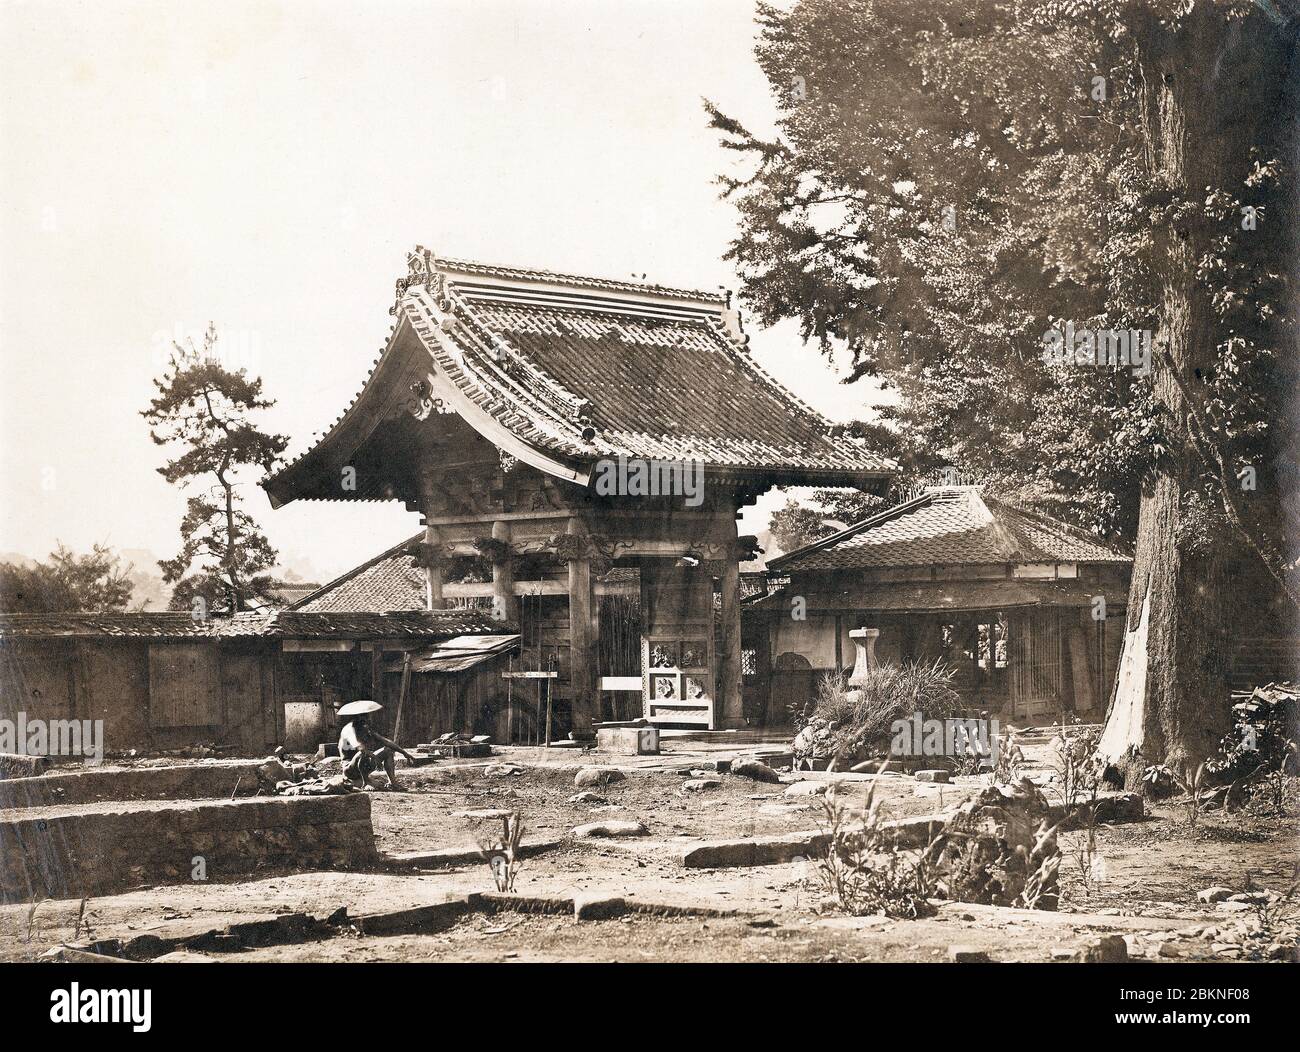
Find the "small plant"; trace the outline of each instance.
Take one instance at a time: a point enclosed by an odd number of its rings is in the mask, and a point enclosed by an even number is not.
[[[502,832],[499,839],[480,842],[480,851],[489,864],[497,892],[514,893],[517,875],[520,867],[519,850],[523,832],[523,821],[518,811],[502,816]]]
[[[1069,729],[1063,724],[1053,743],[1055,785],[1066,810],[1066,820],[1080,828],[1082,835],[1072,841],[1069,853],[1085,896],[1090,896],[1099,887],[1104,875],[1104,867],[1097,840],[1097,818],[1099,798],[1104,783],[1105,763],[1098,755],[1099,734],[1096,730],[1079,728]]]
[[[991,785],[1012,784],[1019,780],[1020,771],[1025,762],[1023,751],[1013,731],[1009,727],[1000,733],[996,754],[989,778]]]
[[[1173,795],[1177,790],[1177,782],[1172,772],[1166,765],[1148,765],[1143,772],[1141,780],[1143,792],[1152,799],[1159,800]]]
[[[1035,835],[1035,842],[1028,859],[1028,876],[1013,905],[1028,909],[1049,908],[1054,909],[1058,898],[1057,879],[1062,856],[1057,846],[1055,836],[1058,827],[1042,822]]]
[[[1279,894],[1256,888],[1248,872],[1245,892],[1263,892],[1251,902],[1259,928],[1260,935],[1265,938],[1273,938],[1282,926],[1293,920],[1300,911],[1300,862],[1293,870],[1291,883],[1285,891]]]
[[[822,798],[828,841],[825,854],[814,859],[814,872],[824,892],[837,909],[854,916],[881,914],[901,918],[916,918],[933,912],[927,900],[928,884],[923,863],[911,860],[882,829],[882,818],[873,782],[863,811],[855,815],[836,795]]]
[[[83,897],[80,901],[77,915],[74,921],[73,936],[74,941],[78,938],[84,925],[88,939],[92,934],[89,921],[86,917],[88,902],[88,898]]]
[[[963,816],[960,812],[948,821],[923,854],[921,862],[929,894],[958,901],[1036,909],[1056,910],[1058,901],[1058,872],[1062,857],[1056,838],[1058,827],[1041,820],[1035,829],[1027,815],[1008,814],[1005,809],[996,806]]]
[[[1185,778],[1181,778],[1174,772],[1173,777],[1185,795],[1184,812],[1187,825],[1191,829],[1195,828],[1200,815],[1203,788],[1207,767],[1207,761],[1202,761],[1191,775]]]
[[[40,904],[45,901],[43,897],[37,897],[33,898],[29,904],[26,917],[26,932],[25,941],[30,943],[34,937],[36,916],[37,910]]]

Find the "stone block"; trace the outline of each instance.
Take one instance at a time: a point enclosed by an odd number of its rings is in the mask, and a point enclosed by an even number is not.
[[[644,727],[618,727],[597,729],[597,752],[619,755],[654,755],[659,753],[659,730],[653,726]]]

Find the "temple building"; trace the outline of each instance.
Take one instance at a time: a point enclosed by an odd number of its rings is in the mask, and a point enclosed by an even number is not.
[[[710,729],[743,726],[740,562],[753,555],[754,538],[737,536],[738,513],[772,486],[817,485],[885,492],[894,466],[852,439],[834,436],[832,424],[783,388],[754,363],[729,295],[454,261],[417,248],[396,288],[395,326],[357,397],[317,443],[262,484],[276,508],[295,500],[395,500],[421,515],[423,535],[400,548],[402,569],[419,568],[427,610],[477,602],[521,636],[520,665],[552,676],[556,728],[582,735],[603,717],[634,714],[666,727]],[[294,605],[305,612],[338,602],[369,564]],[[620,617],[609,597],[623,597],[636,615]]]
[[[953,686],[973,710],[991,712],[1021,722],[1055,719],[1069,713],[1097,721],[1104,714],[1123,636],[1131,560],[1130,554],[1070,525],[999,500],[980,486],[935,486],[839,532],[768,561],[769,592],[745,603],[745,648],[757,673],[754,683],[786,707],[803,705],[814,695],[818,677],[854,666],[858,643],[868,639],[872,663],[941,662],[953,671]]]

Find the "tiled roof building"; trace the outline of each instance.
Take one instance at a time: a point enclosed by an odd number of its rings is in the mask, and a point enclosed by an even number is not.
[[[293,499],[387,499],[406,496],[392,478],[359,478],[356,490],[341,490],[338,475],[373,431],[375,396],[396,392],[416,409],[423,402],[433,411],[458,411],[511,454],[527,461],[532,450],[583,482],[594,460],[617,456],[700,461],[715,472],[760,473],[776,482],[881,487],[891,475],[894,465],[852,440],[833,437],[830,423],[768,376],[749,355],[737,312],[729,308],[727,295],[448,260],[417,248],[394,309],[400,330],[408,326],[431,361],[399,368],[396,332],[355,400],[310,449],[262,484],[276,506]]]
[[[978,486],[932,488],[916,498],[893,507],[826,538],[770,561],[769,568],[776,572],[916,566],[939,564],[1075,563],[1124,565],[1132,561],[1129,555],[1067,524],[1011,505],[984,494]]]
[[[387,552],[294,604],[295,610],[406,609],[421,601],[435,609],[461,599],[487,604],[499,619],[520,623],[524,640],[559,663],[555,697],[561,725],[585,730],[602,710],[601,689],[631,690],[639,670],[644,715],[654,721],[693,727],[742,726],[739,562],[753,558],[754,540],[736,537],[737,512],[774,485],[845,486],[882,494],[895,467],[795,397],[756,365],[728,294],[459,261],[417,248],[396,288],[395,324],[352,404],[299,456],[262,483],[274,507],[296,500],[398,500],[423,517],[424,535]],[[611,622],[598,595],[640,595]],[[457,559],[491,570],[491,582],[468,580]],[[629,622],[633,605],[646,613],[638,629]],[[647,671],[652,642],[657,666]]]

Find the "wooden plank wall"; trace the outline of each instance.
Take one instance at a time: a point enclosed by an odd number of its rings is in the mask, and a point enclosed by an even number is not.
[[[241,752],[257,755],[282,740],[284,717],[277,702],[274,649],[266,645],[226,648],[214,642],[157,642],[146,639],[103,638],[9,643],[0,648],[0,717],[24,711],[32,718],[103,720],[106,751],[171,749],[204,741],[236,746]]]

